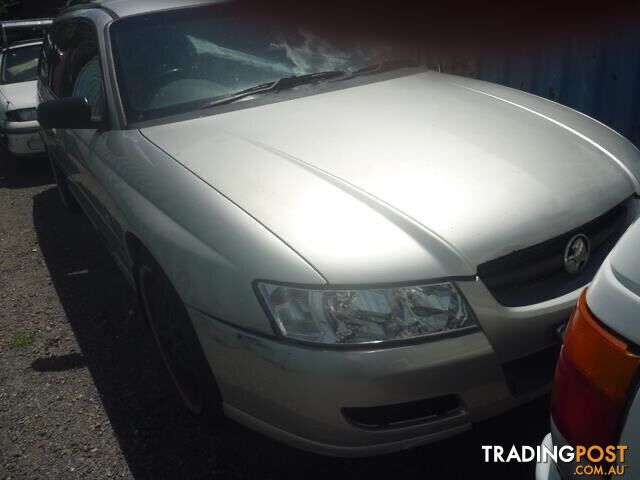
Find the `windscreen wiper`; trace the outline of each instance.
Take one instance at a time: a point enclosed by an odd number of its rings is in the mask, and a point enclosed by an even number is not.
[[[406,68],[415,68],[419,66],[419,64],[413,60],[403,59],[394,59],[396,60],[391,60],[368,65],[358,69],[343,78],[346,79],[350,79],[355,77],[380,73]]]
[[[337,70],[325,71],[281,78],[274,81],[261,84],[244,89],[224,97],[215,99],[203,105],[202,109],[214,107],[234,102],[252,95],[274,92],[290,89],[303,85],[345,76],[346,72]]]

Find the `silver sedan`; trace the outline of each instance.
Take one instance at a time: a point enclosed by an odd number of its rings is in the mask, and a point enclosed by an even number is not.
[[[299,448],[341,456],[373,455],[435,441],[469,429],[472,423],[539,396],[549,388],[563,326],[579,294],[622,233],[639,214],[640,152],[622,137],[596,121],[553,102],[489,83],[436,73],[418,66],[400,49],[247,13],[234,4],[195,0],[146,2],[110,0],[67,8],[57,19],[45,42],[39,80],[39,117],[62,199],[70,209],[84,209],[140,297],[155,337],[184,402],[196,415],[224,414],[250,427]]]

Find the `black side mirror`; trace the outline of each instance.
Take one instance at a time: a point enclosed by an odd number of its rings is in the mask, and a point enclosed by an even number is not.
[[[57,128],[66,129],[94,129],[98,127],[97,122],[92,120],[91,108],[86,98],[82,97],[70,97],[59,99],[46,101],[40,104],[37,109],[37,117],[41,127],[49,129]]]

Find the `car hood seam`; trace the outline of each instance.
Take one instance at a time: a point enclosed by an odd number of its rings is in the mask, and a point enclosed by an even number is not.
[[[243,208],[222,192],[220,191],[212,185],[205,179],[189,168],[168,152],[144,134],[143,130],[138,130],[140,135],[165,154],[211,188],[213,190],[224,198],[247,215],[286,246],[314,271],[326,284],[329,284],[328,279],[306,258],[291,245],[261,222],[253,215]]]
[[[616,163],[626,174],[631,181],[636,191],[640,194],[640,182],[629,168],[615,155],[598,143],[582,133],[566,124],[554,119],[553,118],[538,111],[515,102],[487,92],[458,83],[455,84],[459,87],[472,92],[483,95],[513,106],[543,119],[560,127],[576,136],[589,144],[604,154]]]
[[[468,271],[468,275],[476,275],[474,264],[467,259],[464,254],[448,241],[411,216],[373,194],[329,172],[292,155],[273,147],[241,136],[230,132],[224,132],[274,154],[303,168],[313,174],[319,176],[336,187],[364,203],[393,224],[399,227],[413,239],[420,243],[403,225],[398,225],[398,218],[402,222],[420,230],[427,234],[460,260]]]

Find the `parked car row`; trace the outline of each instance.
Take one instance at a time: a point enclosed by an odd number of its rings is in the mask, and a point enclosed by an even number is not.
[[[12,158],[30,156],[44,155],[44,145],[39,132],[36,109],[36,90],[38,61],[42,45],[42,36],[53,20],[48,19],[39,19],[37,20],[6,21],[0,22],[0,143],[4,144],[8,153]]]
[[[472,424],[548,392],[566,324],[577,302],[558,364],[552,413],[554,443],[601,440],[602,425],[586,426],[576,418],[588,414],[608,415],[607,442],[634,436],[639,408],[626,409],[638,388],[631,384],[638,367],[628,363],[626,384],[609,370],[634,357],[638,343],[639,256],[634,250],[640,230],[625,234],[625,245],[610,255],[614,246],[640,215],[640,153],[630,142],[597,121],[553,102],[501,86],[429,71],[394,45],[344,36],[247,11],[236,3],[195,0],[150,1],[96,0],[69,6],[55,20],[44,40],[37,69],[38,121],[61,197],[67,208],[84,211],[104,239],[118,266],[139,294],[150,327],[181,397],[192,412],[206,417],[224,415],[295,447],[343,457],[373,455],[429,443],[468,430]],[[594,351],[609,359],[592,368]],[[593,287],[582,293],[602,265]]]

